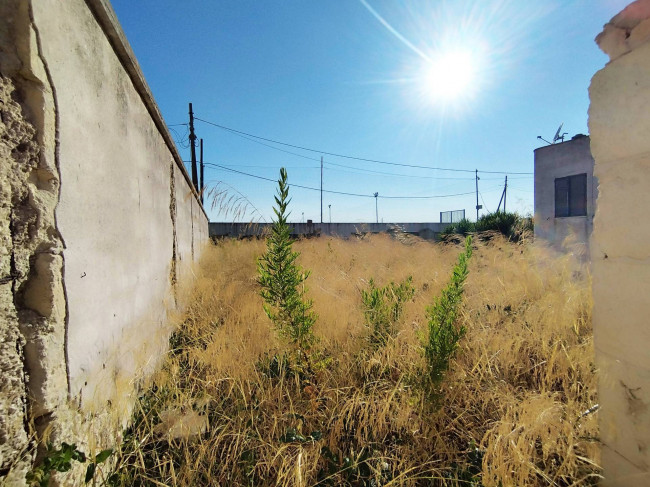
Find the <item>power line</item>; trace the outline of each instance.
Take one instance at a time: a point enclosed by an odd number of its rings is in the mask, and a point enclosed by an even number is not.
[[[379,160],[359,157],[325,151],[279,141],[252,134],[221,125],[195,116],[195,120],[211,125],[231,133],[253,138],[276,144],[316,153],[354,160],[404,167],[418,168],[432,170],[474,173],[475,170],[436,167],[399,163]],[[526,172],[488,171],[483,169],[480,173],[501,174],[523,174],[528,175],[534,173]]]
[[[307,156],[283,149],[270,145],[260,141],[253,138],[251,138],[255,136],[248,136],[242,133],[237,133],[236,131],[232,131],[231,133],[247,140],[272,149],[295,156],[309,160],[318,161],[321,159]],[[206,122],[196,117],[195,119],[211,124],[210,122]]]
[[[415,175],[403,174],[388,172],[378,171],[367,169],[343,165],[325,161],[325,163],[334,166],[343,167],[352,171],[338,170],[335,171],[357,174],[359,173],[354,171],[359,171],[368,173],[388,176],[395,177],[404,177],[422,179],[447,180],[467,180],[471,181],[475,178],[448,177],[425,176]]]
[[[479,194],[481,198],[481,200],[483,203],[484,208],[489,212],[487,213],[491,213],[489,209],[488,209],[483,197],[482,192],[479,192]]]
[[[441,195],[417,196],[378,196],[379,198],[388,199],[431,199],[461,196],[472,194],[475,192],[470,192]],[[205,165],[222,169],[231,172],[266,181],[275,183],[277,180],[236,170],[222,165],[206,162]],[[375,198],[374,194],[365,194],[353,193],[331,190],[322,189],[324,193],[336,194],[349,196],[371,198]],[[321,189],[292,183],[289,186],[315,191],[321,191]]]
[[[268,169],[272,167],[265,165],[247,165],[223,164],[223,166],[228,167],[252,168],[264,168]],[[296,170],[305,169],[320,169],[320,166],[282,166],[286,169],[298,169]]]
[[[359,172],[353,172],[358,171],[366,173],[396,177],[401,177],[421,179],[442,180],[474,181],[474,177],[449,177],[427,176],[390,172],[380,171],[334,163],[326,160],[324,164],[349,169],[349,171],[325,168],[330,170],[355,174],[359,174]],[[501,181],[503,177],[486,177],[481,180],[488,181],[498,180]],[[532,175],[530,176],[511,177],[511,179],[528,179],[533,177]]]

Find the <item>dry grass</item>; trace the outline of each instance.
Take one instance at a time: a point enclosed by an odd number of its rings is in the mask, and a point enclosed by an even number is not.
[[[281,357],[284,350],[263,310],[256,278],[256,259],[265,250],[263,241],[225,241],[206,250],[192,302],[172,343],[174,348],[151,390],[143,397],[133,429],[128,433],[120,462],[123,485],[257,485],[300,486],[323,485],[467,485],[594,485],[599,474],[596,414],[582,414],[597,402],[593,361],[589,275],[574,262],[527,244],[518,246],[499,239],[478,245],[471,260],[461,318],[468,331],[444,384],[439,408],[425,403],[415,383],[423,363],[419,334],[427,330],[424,311],[445,284],[461,247],[410,240],[408,246],[385,235],[360,240],[314,239],[296,242],[300,264],[313,272],[307,283],[319,318],[313,330],[320,339],[315,361],[321,366],[309,381],[290,373],[274,374],[271,357]],[[405,306],[398,336],[377,352],[368,347],[359,291],[372,276],[379,286],[412,275],[416,293],[414,299]]]

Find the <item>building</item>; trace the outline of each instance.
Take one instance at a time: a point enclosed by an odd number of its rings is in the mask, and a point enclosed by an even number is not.
[[[558,249],[569,250],[581,255],[589,256],[589,238],[592,233],[598,187],[597,179],[593,176],[594,162],[590,148],[590,137],[579,134],[568,141],[540,147],[534,151],[534,191],[535,237],[546,240]]]

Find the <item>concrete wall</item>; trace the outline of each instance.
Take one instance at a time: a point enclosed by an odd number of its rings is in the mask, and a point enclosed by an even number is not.
[[[293,236],[328,235],[344,237],[366,233],[375,233],[399,231],[419,236],[426,239],[433,239],[443,231],[449,224],[441,223],[321,223],[289,223]],[[271,224],[267,223],[244,223],[210,222],[209,227],[210,237],[247,237],[260,235],[267,231]]]
[[[633,3],[606,25],[597,42],[610,57],[610,63],[593,77],[590,89],[591,104],[589,114],[592,153],[595,159],[595,173],[599,181],[599,199],[592,237],[593,311],[596,358],[599,371],[600,425],[603,446],[602,457],[606,486],[650,485],[650,301],[650,224],[648,218],[650,200],[650,0]]]
[[[589,136],[583,136],[568,141],[539,148],[534,151],[534,189],[535,237],[549,241],[555,248],[571,251],[581,255],[589,255],[588,243],[592,232],[598,188],[598,181],[593,176],[594,161],[590,149],[590,140]],[[583,173],[587,173],[587,216],[555,217],[555,179]]]
[[[116,445],[116,435],[128,418],[139,380],[154,369],[168,342],[167,312],[177,306],[178,287],[192,279],[191,268],[208,239],[207,217],[193,189],[176,148],[109,4],[104,0],[3,0],[0,4],[0,290],[0,482],[21,483],[34,457],[36,440],[46,434],[53,443],[76,442],[86,450]]]

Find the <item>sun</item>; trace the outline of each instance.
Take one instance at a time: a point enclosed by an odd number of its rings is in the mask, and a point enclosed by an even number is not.
[[[478,81],[476,68],[478,63],[468,51],[455,50],[441,53],[424,66],[423,85],[423,90],[429,100],[438,103],[453,102],[471,96]]]

